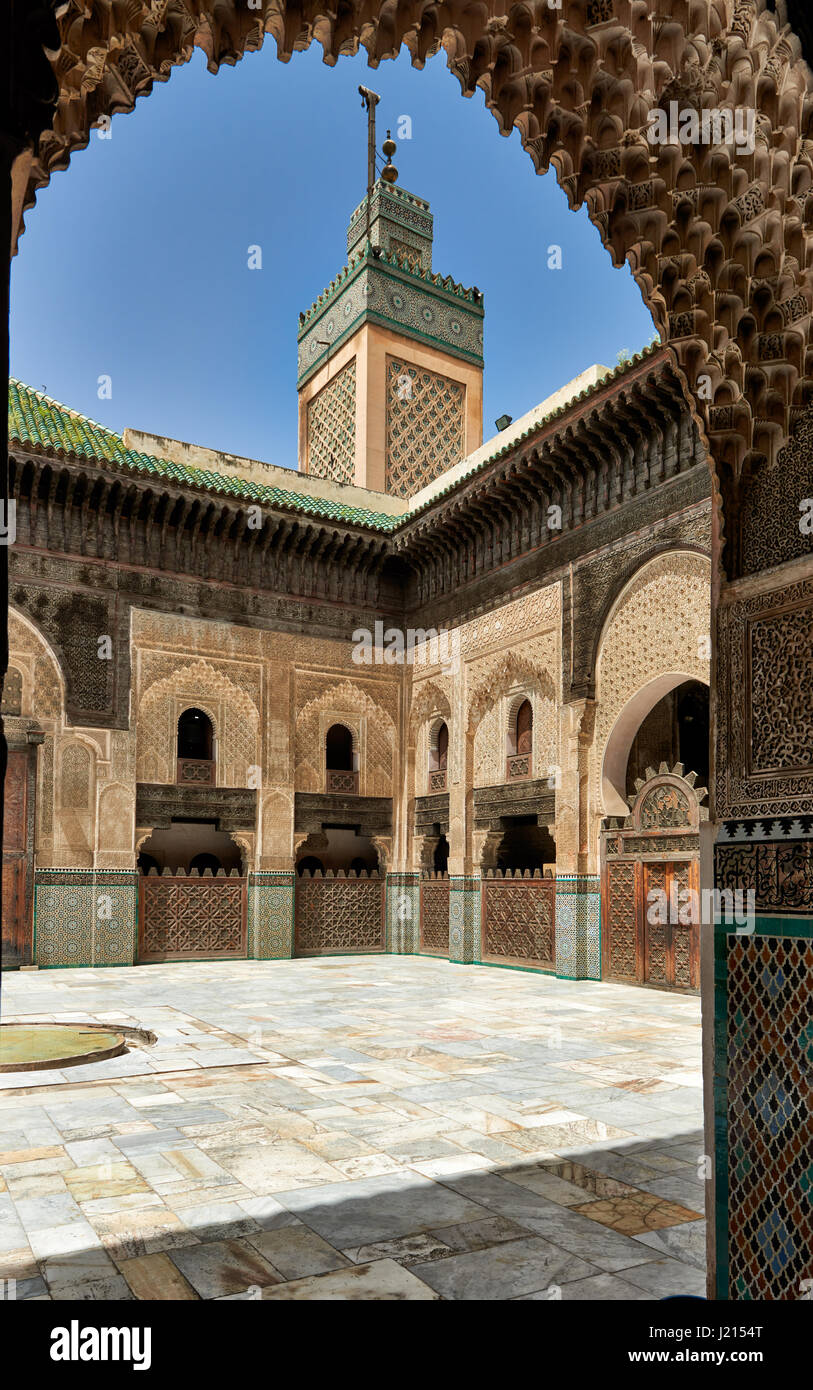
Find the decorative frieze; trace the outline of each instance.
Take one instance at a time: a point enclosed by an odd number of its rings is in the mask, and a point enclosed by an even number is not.
[[[473,792],[474,826],[477,830],[500,829],[502,817],[536,815],[539,825],[553,825],[555,820],[555,793],[547,779],[534,780],[521,780],[490,787],[475,787]]]
[[[213,787],[194,785],[171,785],[136,783],[136,824],[141,827],[168,828],[174,820],[215,822],[218,829],[229,832],[237,830],[255,830],[257,815],[257,791],[252,788]]]

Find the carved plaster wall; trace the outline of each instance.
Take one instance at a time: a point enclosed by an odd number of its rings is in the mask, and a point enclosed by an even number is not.
[[[671,674],[683,680],[694,679],[709,684],[710,671],[710,561],[695,552],[668,552],[643,565],[620,595],[609,616],[602,635],[597,666],[597,698],[594,741],[590,763],[590,798],[594,820],[608,813],[617,814],[615,807],[607,808],[602,779],[608,742],[617,722],[638,692],[657,680]],[[597,824],[592,825],[591,852],[596,853]]]

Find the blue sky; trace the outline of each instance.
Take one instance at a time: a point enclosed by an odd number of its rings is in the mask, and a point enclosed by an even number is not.
[[[401,185],[429,200],[435,218],[434,269],[485,291],[485,438],[493,434],[497,415],[520,415],[595,361],[614,366],[620,350],[638,351],[654,334],[651,320],[628,268],[615,271],[584,211],[572,214],[552,175],[538,177],[516,134],[503,138],[480,92],[466,102],[441,53],[418,72],[405,55],[371,70],[362,56],[325,67],[318,44],[281,65],[270,37],[261,51],[212,77],[199,52],[128,115],[114,116],[109,140],[92,133],[89,149],[75,154],[69,176],[56,173],[31,212],[12,271],[12,374],[118,431],[127,425],[287,466],[296,466],[296,336],[299,310],[305,310],[344,264],[346,226],[366,184],[366,119],[357,90],[360,81],[380,93],[377,146],[402,114],[412,118],[412,139],[400,141],[396,158]],[[547,247],[562,245],[562,270],[547,269]],[[248,247],[262,247],[263,269],[248,270]],[[111,377],[111,399],[98,398],[98,377]]]

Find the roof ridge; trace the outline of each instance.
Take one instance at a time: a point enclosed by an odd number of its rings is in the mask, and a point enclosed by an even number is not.
[[[9,439],[67,455],[82,456],[124,471],[134,471],[148,476],[154,474],[213,493],[291,509],[330,521],[340,521],[384,532],[393,530],[401,518],[365,507],[355,507],[343,502],[297,492],[295,488],[256,482],[238,475],[233,477],[191,464],[181,464],[158,455],[148,454],[125,446],[123,435],[74,410],[17,378],[9,377]],[[44,408],[55,417],[61,416],[76,428],[79,437],[73,439],[69,432],[59,428],[59,419],[25,421],[25,406],[31,414]]]

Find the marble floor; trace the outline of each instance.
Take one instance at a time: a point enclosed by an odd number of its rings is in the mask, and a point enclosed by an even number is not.
[[[342,957],[277,962],[201,963],[15,973],[4,977],[4,1017],[128,1024],[153,1031],[158,1041],[107,1061],[65,1070],[0,1075],[0,1276],[7,1297],[47,1299],[422,1299],[643,1300],[706,1292],[699,1000],[695,997],[412,957]]]

